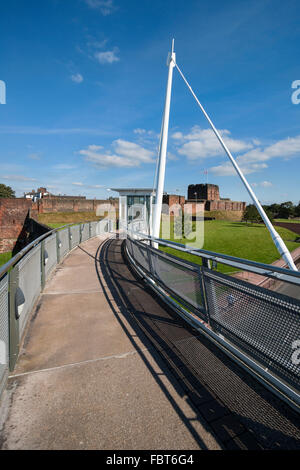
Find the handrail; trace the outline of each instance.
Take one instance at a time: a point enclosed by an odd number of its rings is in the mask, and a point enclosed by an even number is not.
[[[291,270],[285,268],[262,263],[228,255],[201,249],[196,249],[187,245],[163,239],[158,238],[142,233],[135,231],[128,231],[128,235],[136,235],[143,238],[145,240],[160,244],[189,254],[219,262],[231,266],[241,269],[245,269],[253,273],[271,277],[283,281],[299,285],[300,287],[300,272]]]
[[[84,221],[76,224],[72,223],[67,224],[56,228],[49,231],[34,240],[29,244],[26,246],[21,250],[12,258],[0,268],[0,279],[22,258],[34,247],[40,243],[44,239],[66,227],[79,225],[87,223],[95,222],[97,221]]]
[[[188,302],[184,295],[169,284],[156,271],[156,264],[150,259],[151,253],[157,254],[158,250],[150,245],[141,242],[141,240],[132,238],[128,232],[128,241],[147,251],[148,255],[144,257],[146,261],[146,266],[138,260],[132,247],[130,251],[127,244],[126,251],[129,261],[133,267],[143,278],[148,285],[153,288],[158,295],[195,328],[204,333],[218,345],[233,359],[252,374],[268,388],[282,399],[298,412],[300,411],[300,398],[299,389],[295,383],[282,376],[276,369],[272,370],[272,362],[278,360],[273,358],[273,352],[261,347],[257,351],[269,352],[264,360],[251,353],[251,347],[256,351],[258,345],[253,345],[250,339],[241,334],[239,330],[233,332],[233,337],[230,333],[230,322],[223,325],[224,318],[219,318],[219,308],[224,300],[219,304],[216,295],[215,287],[211,287],[212,293],[209,298],[206,283],[213,275],[210,269],[198,269],[199,281],[197,285],[200,286],[203,298],[199,305]],[[254,287],[249,295],[245,282],[217,272],[217,281],[225,278],[225,285],[231,285],[240,292],[244,292],[246,297],[258,291],[258,299],[266,300],[265,295],[259,296],[264,289]],[[166,242],[160,239],[132,232],[136,235],[143,236],[143,240],[150,240],[163,245],[177,248],[181,251],[193,253],[187,248],[181,248],[185,245]],[[299,301],[291,299],[290,303],[286,301],[288,296],[284,296],[284,305],[292,309],[298,322]],[[183,260],[171,254],[161,252],[163,257],[169,257],[178,264],[182,262],[198,266],[198,265],[190,261]],[[270,292],[270,296],[274,295],[274,303],[280,298],[280,294]],[[267,267],[269,276],[270,267],[261,263],[252,262],[258,265]],[[288,271],[288,275],[296,273],[280,267],[281,271]],[[212,252],[208,252],[207,258],[212,259]],[[246,349],[241,348],[241,343],[247,345]],[[285,365],[279,359],[279,365]],[[282,339],[287,338],[285,333]],[[277,323],[274,328],[279,328]],[[236,341],[233,339],[236,333]],[[271,298],[267,297],[268,303]],[[222,326],[220,331],[217,327]],[[239,328],[243,327],[239,323]],[[227,336],[227,326],[229,332]],[[250,345],[250,353],[248,348]]]

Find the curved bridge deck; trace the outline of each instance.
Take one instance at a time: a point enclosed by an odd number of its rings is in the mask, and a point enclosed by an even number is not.
[[[0,439],[0,446],[4,449],[233,449],[300,449],[299,417],[286,406],[268,392],[249,375],[170,310],[132,271],[127,262],[122,240],[101,240],[94,238],[82,244],[70,253],[56,269],[39,299],[26,331],[19,360],[4,397],[1,414],[6,416]]]

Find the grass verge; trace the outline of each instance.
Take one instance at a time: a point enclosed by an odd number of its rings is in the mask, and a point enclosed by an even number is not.
[[[91,211],[86,211],[84,212],[66,212],[44,213],[38,215],[38,221],[52,228],[57,228],[64,225],[72,223],[88,222],[93,221],[98,221],[103,217],[96,216],[96,213]]]
[[[4,253],[0,253],[0,266],[5,264],[6,263],[10,260],[12,256],[12,252],[8,252]]]
[[[207,250],[263,263],[270,264],[279,258],[278,252],[274,245],[270,235],[266,227],[262,224],[247,224],[243,222],[234,222],[228,221],[214,220],[204,222],[204,243],[203,247],[199,247]],[[276,227],[276,229],[286,244],[290,252],[300,246],[295,240],[297,237],[295,233],[287,229],[280,227]],[[201,258],[166,247],[160,247],[164,251],[173,254],[178,257],[189,260],[201,265]],[[225,273],[236,272],[233,267],[219,264],[218,271]],[[174,236],[171,235],[170,240],[189,245],[189,240],[184,238],[174,240]],[[171,234],[173,233],[172,224],[171,225]]]

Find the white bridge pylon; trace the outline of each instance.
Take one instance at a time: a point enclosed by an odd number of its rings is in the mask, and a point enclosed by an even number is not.
[[[271,235],[273,241],[279,253],[291,270],[298,271],[290,253],[284,242],[273,226],[251,187],[242,172],[220,134],[216,128],[188,82],[176,62],[176,56],[174,50],[174,40],[173,38],[171,53],[169,53],[167,62],[168,72],[167,86],[162,126],[158,160],[158,164],[156,182],[156,203],[154,208],[153,221],[153,228],[152,233],[154,238],[159,238],[160,232],[160,227],[162,204],[165,176],[166,159],[170,109],[172,85],[173,71],[175,66],[204,115],[236,171],[257,209]]]

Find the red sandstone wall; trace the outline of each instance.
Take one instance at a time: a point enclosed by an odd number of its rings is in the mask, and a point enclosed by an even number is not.
[[[91,200],[80,198],[82,199],[55,198],[45,198],[33,203],[33,207],[37,209],[38,213],[64,212],[92,211],[95,211],[99,204],[107,203],[110,201],[104,200]],[[118,201],[114,202],[115,207],[118,207]]]
[[[31,201],[23,198],[0,198],[0,253],[12,251],[18,238],[22,233],[25,220],[31,207]]]
[[[211,200],[220,200],[219,189],[220,188],[216,185],[207,184],[207,195],[206,199]]]
[[[218,200],[220,201],[213,200],[211,201],[206,201],[205,206],[205,210],[210,211],[217,211],[215,210],[224,211],[242,211],[246,208],[246,204],[245,202],[233,201],[226,201]]]
[[[27,233],[23,228],[25,220],[30,210],[30,217],[36,219],[39,213],[61,212],[94,211],[98,204],[107,203],[107,200],[91,200],[81,199],[73,200],[66,198],[48,198],[42,199],[34,203],[31,200],[23,198],[0,198],[0,253],[11,251],[14,249],[17,239],[26,239]],[[118,201],[113,204],[118,207]]]

